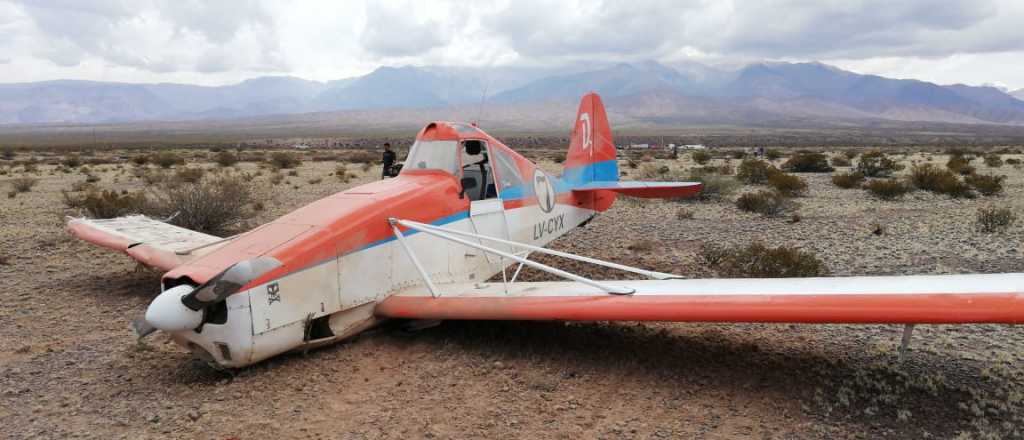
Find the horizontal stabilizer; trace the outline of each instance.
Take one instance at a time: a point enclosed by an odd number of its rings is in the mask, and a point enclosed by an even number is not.
[[[106,248],[125,253],[145,265],[165,270],[171,270],[198,255],[191,251],[201,249],[205,252],[213,249],[213,245],[224,240],[218,237],[179,227],[140,215],[108,219],[97,219],[77,218],[69,219],[67,228],[70,233],[83,240]]]
[[[684,198],[698,194],[701,189],[701,182],[656,182],[634,181],[593,181],[571,188],[575,192],[602,191],[611,191],[628,196],[642,198]]]
[[[611,295],[586,284],[574,282],[515,282],[506,286],[502,283],[486,283],[439,285],[436,299],[424,288],[413,288],[392,296],[378,305],[376,312],[381,317],[420,319],[610,321],[742,322],[819,323],[887,323],[910,324],[995,323],[1024,324],[1024,273],[1004,274],[871,277],[757,279],[708,279],[621,281],[601,281],[609,285],[635,290],[633,295]]]

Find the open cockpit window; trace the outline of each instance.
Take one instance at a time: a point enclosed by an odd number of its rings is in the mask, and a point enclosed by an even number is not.
[[[461,154],[462,174],[463,179],[470,179],[474,181],[466,191],[471,200],[481,200],[498,197],[494,181],[494,174],[486,143],[481,140],[467,140],[462,142]]]
[[[453,175],[457,174],[459,167],[457,152],[457,141],[451,140],[435,140],[429,141],[421,140],[417,140],[411,148],[402,168],[402,172],[417,170],[441,170]]]

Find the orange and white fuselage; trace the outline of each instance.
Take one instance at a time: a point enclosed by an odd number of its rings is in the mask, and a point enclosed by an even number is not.
[[[163,277],[164,291],[148,309],[145,320],[200,356],[224,367],[242,367],[287,351],[334,342],[361,332],[385,318],[433,319],[626,320],[749,322],[944,323],[1024,323],[1024,274],[826,278],[771,280],[685,280],[660,277],[653,281],[617,281],[629,295],[612,295],[591,284],[575,282],[496,284],[486,282],[515,262],[461,243],[401,227],[407,250],[394,232],[392,218],[542,247],[609,208],[618,194],[654,198],[685,197],[699,192],[700,184],[619,182],[615,148],[600,97],[590,93],[581,101],[562,175],[550,176],[510,148],[471,124],[433,122],[420,131],[400,175],[330,195],[186,260],[159,246],[135,242],[92,223],[76,220],[68,223],[71,232],[83,239],[124,252],[152,266],[170,269]],[[506,244],[483,243],[477,242],[508,253],[520,252]],[[438,292],[425,290],[426,278],[436,285]],[[207,242],[216,237],[192,237]]]

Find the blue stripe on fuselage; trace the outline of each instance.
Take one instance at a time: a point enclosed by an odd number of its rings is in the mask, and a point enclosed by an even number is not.
[[[549,177],[557,194],[565,193],[593,181],[618,181],[618,168],[616,160],[608,160],[565,169],[561,177]],[[503,189],[500,195],[501,200],[509,201],[535,197],[532,185],[526,184]]]

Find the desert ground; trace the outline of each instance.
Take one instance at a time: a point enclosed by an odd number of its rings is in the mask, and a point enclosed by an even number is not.
[[[63,230],[65,216],[82,214],[66,205],[63,192],[93,176],[95,188],[134,191],[147,188],[145,174],[161,172],[156,165],[131,163],[138,150],[82,153],[83,165],[61,165],[65,153],[20,151],[0,165],[0,187],[13,193],[0,201],[0,438],[344,438],[707,438],[961,438],[1019,438],[1024,436],[1024,327],[992,325],[918,326],[905,361],[896,359],[902,327],[889,325],[451,322],[412,334],[390,324],[341,344],[278,357],[238,371],[218,371],[196,360],[160,333],[139,344],[128,327],[159,290],[160,273],[138,268],[131,259],[74,239]],[[755,242],[794,246],[817,255],[834,276],[1024,272],[1024,230],[1020,220],[1002,232],[983,233],[975,227],[979,207],[1005,207],[1024,217],[1024,172],[1019,165],[987,166],[978,159],[972,162],[979,173],[1007,175],[1003,194],[966,200],[918,190],[892,201],[876,200],[863,190],[834,187],[829,173],[797,173],[810,185],[795,214],[771,217],[740,211],[732,201],[740,194],[760,189],[747,184],[719,201],[622,201],[586,226],[556,241],[553,248],[692,277],[717,276],[700,258],[703,245],[740,246]],[[249,174],[260,201],[246,223],[255,225],[334,192],[379,178],[379,168],[306,153],[297,168],[275,172],[262,162],[245,161],[222,170],[205,150],[187,150],[188,167],[203,167],[207,174]],[[676,159],[643,157],[620,163],[625,179],[638,178],[653,167],[683,172],[696,166],[688,153]],[[946,164],[946,154],[909,151],[891,156],[908,169],[915,163]],[[16,193],[8,183],[26,175],[39,180],[28,192]],[[556,173],[562,167],[545,156],[541,166]],[[720,153],[710,165],[739,164]],[[21,165],[32,156],[38,163],[33,173]],[[601,277],[594,269],[572,265],[571,269]],[[1001,158],[1024,158],[1019,147]],[[340,165],[349,181],[336,177]]]

